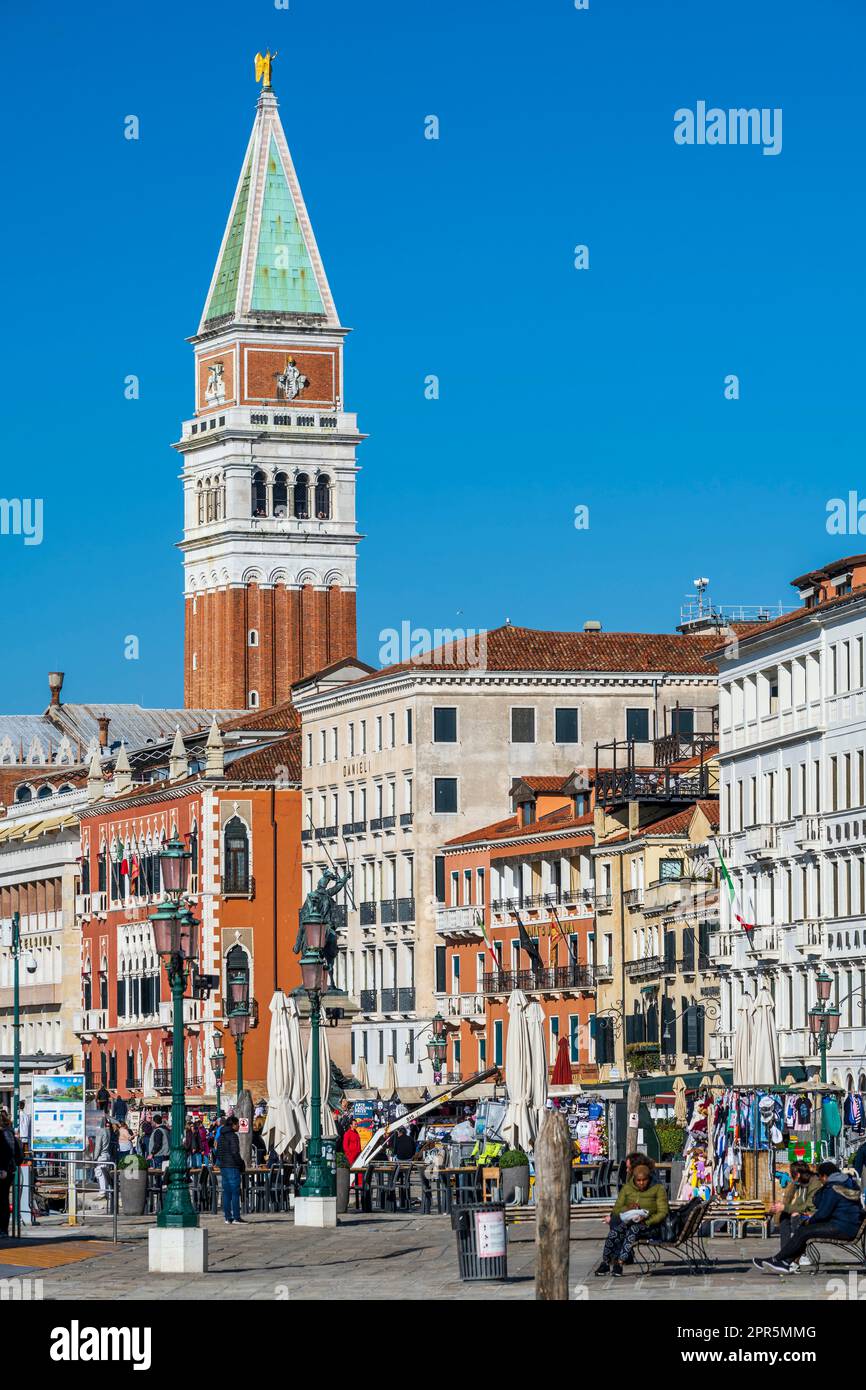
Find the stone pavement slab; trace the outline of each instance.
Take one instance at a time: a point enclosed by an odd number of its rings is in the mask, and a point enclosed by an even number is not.
[[[90,1219],[76,1233],[43,1224],[19,1244],[29,1246],[102,1238],[95,1258],[39,1270],[45,1300],[288,1300],[309,1298],[339,1300],[534,1300],[535,1228],[531,1222],[509,1227],[507,1283],[462,1283],[459,1278],[455,1236],[448,1217],[349,1213],[335,1231],[296,1227],[290,1214],[250,1216],[238,1226],[226,1227],[221,1218],[204,1216],[209,1233],[210,1267],[208,1274],[183,1276],[149,1274],[147,1267],[147,1233],[153,1217],[120,1221],[120,1244],[111,1244],[111,1221]],[[606,1229],[601,1221],[572,1226],[570,1282],[572,1299],[595,1302],[668,1301],[806,1301],[866,1296],[866,1278],[838,1262],[782,1279],[755,1272],[750,1260],[776,1252],[777,1240],[714,1238],[706,1247],[721,1264],[712,1273],[696,1276],[680,1265],[649,1275],[629,1267],[622,1278],[594,1278]],[[0,1251],[0,1258],[11,1266],[27,1252],[8,1246]]]

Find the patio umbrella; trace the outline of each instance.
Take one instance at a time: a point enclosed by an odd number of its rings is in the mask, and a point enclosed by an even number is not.
[[[331,1073],[330,1056],[327,1035],[327,1027],[319,1026],[319,1062],[321,1105],[321,1138],[335,1137],[337,1132],[332,1112],[328,1100],[331,1083]],[[311,1027],[306,1056],[306,1097],[308,1112],[312,1088],[312,1029]]]
[[[269,1006],[271,1014],[267,1070],[268,1108],[262,1133],[266,1143],[271,1144],[279,1155],[292,1152],[304,1143],[309,1133],[303,1109],[305,1074],[296,1002],[279,990],[274,993]]]
[[[733,1083],[736,1088],[747,1088],[752,1085],[752,1016],[754,1004],[752,996],[744,992],[738,1008],[735,1035],[733,1067]]]
[[[533,1138],[539,1133],[548,1095],[548,1069],[544,1011],[537,1000],[527,1005],[526,1016],[529,1035],[531,1087],[529,1102],[533,1126]]]
[[[712,1088],[715,1095],[720,1096],[724,1093],[725,1088],[725,1084],[723,1079],[719,1073],[716,1073],[712,1080]]]
[[[531,1115],[529,1107],[532,1089],[531,1061],[529,1031],[526,1015],[527,998],[521,990],[513,990],[508,1000],[509,1023],[506,1043],[505,1062],[506,1085],[509,1098],[505,1118],[499,1131],[512,1148],[521,1147],[525,1149],[531,1145],[533,1136]]]
[[[766,985],[762,985],[757,995],[751,1019],[751,1068],[749,1079],[751,1085],[766,1087],[779,1086],[780,1066],[774,1004],[771,992]]]
[[[362,1056],[358,1059],[353,1068],[356,1078],[360,1084],[360,1088],[366,1090],[370,1088],[369,1077],[366,1058]]]
[[[398,1081],[395,1060],[393,1055],[389,1055],[386,1060],[384,1077],[382,1085],[378,1088],[383,1099],[391,1099],[398,1090]]]
[[[678,1076],[675,1080],[672,1088],[675,1096],[674,1109],[674,1117],[678,1125],[685,1125],[688,1117],[686,1098],[686,1085],[684,1079]]]
[[[570,1086],[572,1078],[568,1039],[561,1037],[558,1044],[556,1058],[551,1079],[551,1084],[557,1086]]]

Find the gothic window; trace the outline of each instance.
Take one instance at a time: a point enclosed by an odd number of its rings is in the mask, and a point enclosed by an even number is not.
[[[209,522],[215,520],[216,490],[212,487],[211,479],[209,478],[205,481],[206,495],[206,520]]]
[[[264,473],[258,471],[253,475],[252,492],[252,517],[265,517],[267,513],[267,498],[266,479]]]
[[[273,487],[273,517],[286,517],[288,513],[288,480],[285,473],[279,472],[275,477]]]
[[[39,788],[37,795],[37,799],[45,799],[54,795],[53,788],[46,784]]]
[[[316,518],[322,520],[330,518],[330,478],[326,475],[321,475],[317,480],[315,490],[315,510]]]
[[[98,857],[98,893],[106,893],[106,865],[107,863],[105,846],[100,849]]]
[[[296,479],[293,490],[294,516],[299,519],[309,519],[309,477],[305,474],[299,474]]]
[[[15,801],[22,803],[32,801],[32,789],[26,786],[20,786],[16,789],[15,796]]]
[[[81,861],[81,893],[87,896],[90,892],[90,861],[89,856],[86,852]]]
[[[201,482],[197,484],[197,515],[199,524],[203,524],[205,520],[205,500]]]
[[[249,837],[247,829],[243,822],[238,816],[234,816],[227,822],[224,832],[224,891],[228,893],[247,893],[249,889]]]

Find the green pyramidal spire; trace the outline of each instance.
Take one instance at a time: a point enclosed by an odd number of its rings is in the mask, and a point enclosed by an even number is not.
[[[223,239],[199,333],[234,320],[253,324],[258,320],[273,323],[275,316],[291,321],[314,322],[331,327],[340,325],[279,117],[276,99],[269,88],[259,97],[256,118]]]

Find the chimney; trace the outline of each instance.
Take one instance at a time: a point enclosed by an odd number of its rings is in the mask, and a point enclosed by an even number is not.
[[[583,631],[586,633],[596,633],[602,631],[602,625],[600,621],[596,620],[585,620],[583,627]]]
[[[60,697],[64,679],[64,672],[49,672],[48,677],[49,688],[51,693],[50,705],[59,707],[61,703]]]
[[[110,721],[110,717],[103,714],[97,717],[99,746],[102,748],[108,748],[108,733]]]

